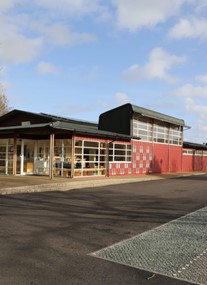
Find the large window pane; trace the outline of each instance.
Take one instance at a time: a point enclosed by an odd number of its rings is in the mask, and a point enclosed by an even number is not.
[[[84,140],[81,142],[77,140],[76,142],[75,140],[75,165],[74,163],[75,168],[74,175],[77,176],[82,176],[101,175],[105,175],[106,171],[106,166],[105,162],[106,158],[106,146],[105,142],[90,141]]]
[[[146,119],[138,117],[139,116],[134,116],[133,121],[133,136],[135,137],[139,137],[141,140],[146,141],[152,141],[152,122]]]
[[[109,150],[109,161],[127,161],[131,161],[131,145],[127,144],[121,144],[113,143],[115,144],[111,144]]]

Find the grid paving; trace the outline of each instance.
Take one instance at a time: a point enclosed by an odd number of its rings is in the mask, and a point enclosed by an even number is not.
[[[206,207],[175,220],[127,240],[118,243],[91,254],[94,255],[93,256],[110,261],[126,265],[144,270],[163,275],[197,284],[207,285],[207,207]]]

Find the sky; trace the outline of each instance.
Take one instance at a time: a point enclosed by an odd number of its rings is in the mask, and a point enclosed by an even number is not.
[[[207,143],[207,4],[207,0],[78,0],[0,0],[0,82],[2,83],[11,108],[34,112],[40,112],[72,118],[96,122],[100,114],[125,103],[129,103],[182,119],[192,128],[184,132],[184,140],[199,143]]]

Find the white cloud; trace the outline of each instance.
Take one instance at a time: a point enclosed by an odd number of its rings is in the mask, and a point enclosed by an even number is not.
[[[81,16],[94,13],[100,11],[101,13],[102,9],[104,9],[101,5],[99,0],[49,0],[34,0],[34,3],[38,6],[47,10],[51,12],[53,17],[57,17],[65,15],[74,17]]]
[[[56,21],[50,21],[47,15],[47,10],[42,18],[41,12],[37,19],[31,11],[27,13],[28,6],[34,10],[36,9],[35,2],[27,6],[24,14],[17,14],[14,9],[8,10],[16,3],[21,0],[12,0],[14,1],[2,2],[0,4],[0,24],[1,28],[0,33],[0,60],[2,63],[13,64],[17,64],[29,62],[36,58],[47,44],[59,46],[79,44],[96,41],[96,37],[92,34],[84,32],[73,32],[68,25],[64,24],[64,21],[60,23]],[[26,0],[22,0],[22,5],[23,5]]]
[[[202,143],[207,143],[207,127],[205,123],[206,122],[201,119],[197,119],[197,121],[191,124],[191,129],[184,133],[184,141],[188,141],[198,143],[204,144]]]
[[[174,39],[193,38],[207,39],[207,20],[202,18],[191,18],[190,20],[188,19],[183,19],[170,30],[168,34],[168,37]]]
[[[154,1],[150,0],[112,0],[112,2],[115,6],[117,10],[117,24],[119,28],[125,28],[131,31],[135,31],[142,27],[153,27],[160,23],[165,22],[169,18],[177,14],[184,3],[189,2],[189,0],[158,0]]]
[[[196,80],[200,81],[202,83],[207,84],[207,74],[202,74],[204,75],[200,75],[196,76]]]
[[[189,119],[187,119],[191,121],[191,127],[192,127],[191,131],[187,132],[185,136],[186,136],[188,140],[193,141],[195,141],[201,143],[206,140],[207,135],[206,118],[207,111],[207,107],[205,103],[207,96],[207,86],[194,86],[190,84],[184,84],[186,85],[182,86],[173,92],[171,95],[176,96],[182,97],[184,101],[185,111],[189,115]]]
[[[40,38],[33,39],[27,38],[22,35],[16,34],[14,34],[7,37],[0,37],[0,60],[6,63],[10,63],[14,64],[25,63],[30,61],[36,57],[40,50],[42,46],[42,39]]]
[[[162,79],[167,81],[173,84],[176,80],[176,78],[167,73],[172,67],[173,65],[182,63],[186,61],[186,57],[180,57],[168,53],[164,50],[162,48],[158,47],[151,51],[148,62],[143,66],[139,66],[138,64],[135,64],[129,67],[124,73],[124,77],[129,81],[134,82],[146,79],[154,79],[152,78]]]
[[[200,0],[196,2],[196,12],[201,13],[204,11],[205,13],[205,9],[207,5],[207,0]]]
[[[189,136],[191,141],[195,141],[199,143],[207,142],[207,129],[206,122],[207,106],[203,104],[197,103],[194,99],[190,98],[186,98],[185,102],[185,106],[186,112],[190,114],[191,116],[194,115],[196,119],[194,123],[193,122],[192,131],[188,134],[187,132],[187,136]]]
[[[200,118],[204,120],[205,119],[206,121],[207,107],[207,106],[202,104],[203,105],[196,103],[196,101],[191,98],[186,98],[185,103],[186,101],[186,103],[185,107],[187,112],[195,114]]]
[[[9,8],[12,8],[13,5],[19,1],[15,0],[13,1],[8,1],[8,5],[3,6],[4,0],[0,5],[0,24],[1,28],[0,33],[0,62],[7,64],[16,64],[25,63],[30,61],[34,59],[40,52],[43,45],[43,41],[41,36],[27,36],[23,33],[22,26],[22,18],[14,13],[10,13]],[[26,29],[28,22],[24,24]],[[9,10],[5,12],[6,8]],[[1,8],[4,7],[5,9]]]
[[[95,36],[89,33],[80,33],[72,32],[69,26],[63,24],[57,23],[49,26],[41,25],[35,25],[33,26],[35,30],[39,32],[44,36],[44,40],[55,45],[63,46],[66,45],[80,44],[86,42],[92,42],[96,40]]]
[[[39,63],[37,67],[37,71],[41,74],[49,74],[47,73],[53,74],[57,74],[59,71],[57,67],[56,67],[52,64],[51,63],[42,61],[42,62]]]
[[[0,3],[0,13],[6,11],[11,8],[14,4],[15,0],[1,0]]]
[[[123,104],[131,102],[131,100],[127,94],[121,92],[117,92],[115,95],[115,99],[117,104],[119,105],[123,105]]]
[[[186,84],[177,89],[172,93],[172,95],[177,96],[188,98],[192,97],[207,98],[207,86],[194,86],[191,84]]]

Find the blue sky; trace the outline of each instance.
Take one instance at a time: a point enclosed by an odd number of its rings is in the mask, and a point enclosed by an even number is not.
[[[207,15],[207,0],[77,0],[0,0],[0,63],[1,69],[0,80],[4,85],[9,104],[13,108],[36,112],[42,112],[97,122],[99,114],[107,110],[128,102],[143,107],[184,119],[186,124],[193,127],[184,134],[185,140],[199,143],[207,142]]]

